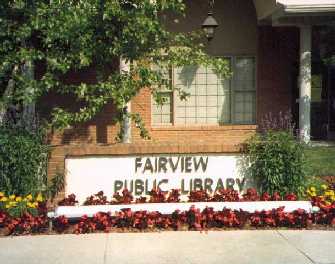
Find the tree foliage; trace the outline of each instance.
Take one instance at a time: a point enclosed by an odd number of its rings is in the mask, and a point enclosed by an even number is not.
[[[17,0],[2,0],[0,6],[0,94],[3,105],[13,104],[23,104],[36,101],[43,95],[51,91],[67,96],[73,96],[81,107],[75,112],[62,107],[53,109],[52,118],[49,123],[55,127],[65,127],[74,123],[88,121],[102,110],[103,106],[112,101],[117,108],[119,122],[126,116],[122,114],[126,104],[144,87],[149,87],[156,101],[162,103],[159,92],[160,88],[167,85],[164,73],[168,67],[187,65],[205,65],[211,67],[224,76],[229,75],[229,65],[225,60],[211,57],[204,52],[204,37],[200,32],[174,33],[167,30],[162,21],[162,14],[169,13],[183,16],[186,7],[182,0]],[[72,84],[63,81],[70,72],[77,72],[94,67],[97,82]],[[130,71],[124,72],[111,70],[111,66],[121,57],[131,65]],[[24,68],[28,65],[39,65],[44,71],[32,79]],[[14,81],[14,89],[9,95],[3,96],[10,80]],[[143,127],[140,117],[134,112],[131,117]],[[178,90],[181,97],[186,97],[186,92]],[[169,87],[170,90],[178,87]],[[142,134],[145,137],[145,129]]]

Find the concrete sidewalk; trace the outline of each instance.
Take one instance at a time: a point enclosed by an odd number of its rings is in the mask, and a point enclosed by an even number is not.
[[[335,232],[331,231],[222,231],[205,233],[195,232],[129,233],[94,234],[88,235],[71,235],[37,236],[0,238],[0,264],[59,264],[63,263],[76,264],[86,264],[151,263],[163,264],[168,263],[174,264],[179,263],[210,264],[215,263],[254,264],[283,264],[287,263],[298,264],[308,264],[312,263],[323,264],[335,264]]]

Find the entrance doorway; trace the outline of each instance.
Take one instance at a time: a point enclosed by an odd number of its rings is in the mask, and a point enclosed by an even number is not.
[[[311,119],[311,136],[312,140],[335,140],[335,66],[327,66],[320,70],[318,74],[313,74],[312,78]],[[318,68],[315,64],[314,69]]]

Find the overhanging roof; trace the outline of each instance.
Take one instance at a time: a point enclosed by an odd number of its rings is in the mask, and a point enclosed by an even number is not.
[[[257,12],[258,19],[260,20],[268,18],[275,14],[279,12],[283,15],[288,14],[286,15],[298,14],[296,15],[303,14],[322,14],[326,15],[330,13],[335,13],[335,0],[254,0],[255,7]]]

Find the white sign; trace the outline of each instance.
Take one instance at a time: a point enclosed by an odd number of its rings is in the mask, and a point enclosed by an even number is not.
[[[104,191],[109,200],[115,192],[121,191],[125,188],[132,192],[135,197],[146,196],[154,188],[159,188],[163,191],[169,191],[173,189],[179,189],[182,195],[187,195],[190,191],[204,189],[211,193],[218,189],[225,188],[233,188],[239,191],[243,190],[246,184],[245,180],[241,175],[241,170],[239,165],[241,156],[235,155],[204,155],[166,155],[122,157],[118,156],[100,157],[68,158],[65,163],[66,169],[66,195],[73,193],[77,196],[79,202],[83,202],[87,197],[100,191]]]

